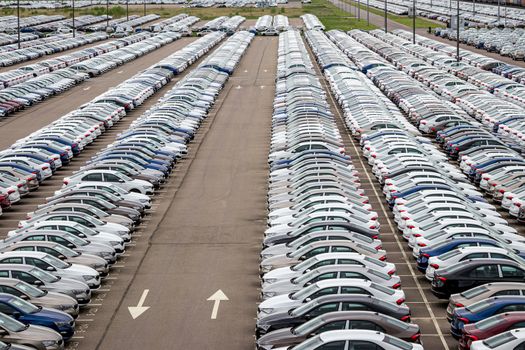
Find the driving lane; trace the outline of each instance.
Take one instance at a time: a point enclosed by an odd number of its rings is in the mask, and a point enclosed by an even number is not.
[[[256,37],[225,87],[205,124],[194,142],[201,144],[190,146],[188,159],[173,177],[168,193],[173,196],[163,209],[161,204],[157,211],[164,213],[158,225],[153,224],[147,229],[153,231],[144,256],[127,291],[97,348],[102,349],[251,349],[254,343],[254,328],[259,289],[258,267],[261,238],[265,227],[267,179],[267,160],[276,67],[277,37]],[[151,308],[134,321],[128,310],[128,306],[136,306],[145,289],[150,290],[143,304]],[[213,302],[206,300],[220,288],[230,300],[221,302],[216,321],[211,318]]]

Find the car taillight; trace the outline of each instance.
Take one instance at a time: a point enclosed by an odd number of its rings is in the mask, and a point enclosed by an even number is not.
[[[424,257],[428,258],[431,256],[427,253],[422,253],[421,255]]]
[[[410,315],[406,315],[404,316],[403,316],[399,319],[405,322],[410,322]]]
[[[384,261],[388,258],[384,255],[380,257],[379,259],[380,261]]]
[[[371,217],[370,220],[375,221],[379,218],[376,216],[373,217]]]
[[[408,225],[406,226],[410,229],[414,229],[416,227],[413,225]]]
[[[63,181],[64,185],[68,185],[69,181],[65,180]]]
[[[392,286],[393,289],[397,289],[401,287],[401,283],[397,283]]]
[[[418,246],[420,247],[424,247],[427,245],[424,243],[418,243]]]
[[[404,298],[401,298],[399,299],[395,302],[399,305],[403,304],[405,300]]]
[[[369,228],[372,229],[376,229],[376,226],[374,225],[370,225]]]
[[[457,319],[465,324],[468,324],[470,322],[467,318],[461,317],[460,317]]]
[[[458,151],[459,151],[459,147],[456,147],[455,150]]]
[[[395,269],[393,269],[387,272],[389,275],[392,275],[396,272]]]
[[[374,235],[373,234],[372,239],[377,239],[380,237],[378,235]]]
[[[43,165],[42,170],[46,170],[50,168],[48,166],[44,166]]]
[[[522,204],[520,203],[516,203],[514,204],[518,207],[521,207]]]
[[[417,237],[421,237],[421,234],[417,233],[412,235],[417,238]]]
[[[421,336],[421,332],[420,334],[419,332],[415,334],[410,337],[412,341],[417,342]]]
[[[455,303],[455,306],[458,307],[463,307],[465,306],[461,303]]]
[[[375,248],[377,250],[381,250],[382,248],[382,246],[380,245]]]
[[[472,335],[466,335],[466,336],[468,339],[468,341],[473,342],[478,340],[480,339],[476,336]]]
[[[499,193],[503,193],[501,194],[505,193],[505,190],[504,189],[500,189],[499,192]]]
[[[431,267],[435,269],[438,269],[439,267],[439,265],[434,263],[429,265],[431,266]]]
[[[447,279],[445,277],[439,276],[438,275],[438,280],[443,281],[441,282],[446,282]]]

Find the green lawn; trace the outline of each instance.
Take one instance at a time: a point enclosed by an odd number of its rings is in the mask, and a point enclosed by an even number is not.
[[[421,17],[416,17],[416,28],[424,28],[433,27],[431,28],[440,27],[444,27],[444,24],[434,22]],[[413,25],[412,18],[407,16],[401,16],[388,13],[387,18],[391,20],[410,27]],[[370,12],[384,17],[384,11],[376,8],[370,7]],[[366,0],[362,0],[361,2],[360,8],[366,10]],[[356,1],[346,0],[342,0],[351,4],[357,7],[358,3]]]
[[[326,30],[337,29],[343,30],[360,29],[367,30],[376,29],[377,27],[373,25],[368,25],[366,20],[359,20],[348,13],[340,9],[326,0],[312,0],[311,4],[303,5],[304,12],[314,14],[318,17],[325,26]]]

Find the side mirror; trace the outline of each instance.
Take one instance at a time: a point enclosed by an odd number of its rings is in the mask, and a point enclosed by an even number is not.
[[[308,302],[312,300],[313,299],[309,297],[305,299],[305,302]]]
[[[7,331],[4,329],[0,329],[0,336],[4,336],[9,334],[8,331]]]
[[[66,259],[66,256],[65,256],[61,254],[57,256],[59,257],[58,258],[62,260]]]
[[[81,238],[86,238],[86,235],[82,233],[81,233],[77,236]]]
[[[43,282],[39,280],[35,280],[33,284],[38,286],[43,285]]]
[[[14,318],[19,318],[21,316],[20,312],[16,311],[14,311],[11,316]]]
[[[67,247],[71,248],[75,248],[75,245],[71,243],[69,243],[68,242]]]
[[[51,266],[49,266],[45,269],[48,271],[55,271],[55,269]]]
[[[30,298],[26,295],[22,294],[21,296],[20,294],[20,298],[24,300],[28,300]]]

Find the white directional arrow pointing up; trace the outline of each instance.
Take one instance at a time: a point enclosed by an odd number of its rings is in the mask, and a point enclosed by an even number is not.
[[[147,306],[143,306],[144,303],[147,296],[149,292],[149,289],[145,289],[142,294],[139,301],[137,306],[129,307],[128,308],[132,318],[135,319],[137,318],[151,307]]]
[[[214,301],[214,305],[212,310],[211,319],[216,319],[217,317],[219,306],[221,301],[224,300],[226,301],[230,299],[219,289],[211,296],[206,300],[210,301]]]

